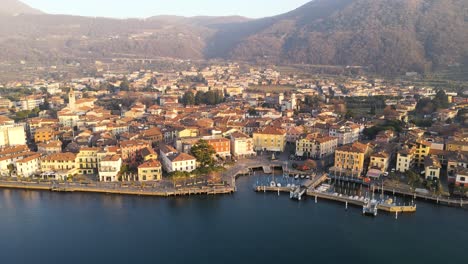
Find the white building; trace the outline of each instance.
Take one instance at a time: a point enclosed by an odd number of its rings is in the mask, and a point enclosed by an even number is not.
[[[231,152],[234,157],[245,157],[254,156],[257,154],[254,150],[254,143],[252,138],[245,134],[240,132],[235,132],[230,135],[231,142]]]
[[[7,146],[26,145],[26,136],[24,124],[6,124],[0,126],[0,147]]]
[[[404,149],[398,152],[396,162],[396,171],[404,173],[405,172],[409,170],[413,165],[413,161],[414,149],[404,148]]]
[[[100,182],[114,182],[119,180],[118,175],[121,169],[122,165],[122,160],[120,156],[118,155],[107,155],[100,159],[98,166],[99,178]]]
[[[197,168],[196,162],[196,158],[188,154],[184,153],[180,153],[172,147],[166,145],[162,145],[160,149],[160,155],[163,167],[165,171],[169,173],[179,171],[191,172]]]
[[[35,174],[35,173],[40,172],[41,166],[40,167],[41,154],[38,153],[31,156],[25,158],[16,162],[16,167],[17,175],[23,177],[30,177]]]
[[[58,117],[60,125],[64,126],[71,127],[77,126],[78,120],[79,122],[79,117],[77,114],[69,112],[59,112],[58,115]]]
[[[343,126],[335,125],[330,128],[329,132],[329,136],[338,138],[338,145],[340,146],[344,145],[351,144],[359,140],[360,129],[360,125],[347,125]]]

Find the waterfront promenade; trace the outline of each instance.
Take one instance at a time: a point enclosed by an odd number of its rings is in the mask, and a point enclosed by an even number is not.
[[[78,183],[37,182],[6,181],[0,181],[0,188],[31,190],[70,193],[77,192],[125,195],[150,196],[168,197],[173,196],[205,195],[229,194],[234,192],[234,188],[230,186],[210,186],[190,187],[178,188],[156,187],[152,185],[144,186],[135,186],[118,183],[113,184],[93,183],[88,184]]]

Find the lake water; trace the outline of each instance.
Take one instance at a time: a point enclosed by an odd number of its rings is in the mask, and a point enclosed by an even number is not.
[[[346,211],[343,204],[310,199],[301,202],[291,201],[287,195],[255,193],[252,189],[254,178],[241,178],[238,182],[238,192],[233,195],[177,198],[158,198],[84,194],[67,194],[31,191],[0,190],[0,263],[65,263],[69,264],[120,263],[338,263],[467,263],[466,252],[468,248],[468,210],[444,207],[418,202],[417,214],[399,216],[397,221],[393,215],[382,212],[375,218],[362,216],[360,208],[350,208]]]

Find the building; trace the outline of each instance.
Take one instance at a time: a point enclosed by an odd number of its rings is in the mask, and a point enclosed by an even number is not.
[[[190,155],[185,153],[181,153],[172,147],[167,145],[161,145],[160,150],[160,156],[164,170],[169,173],[180,171],[191,172],[197,168],[196,158]]]
[[[370,151],[368,145],[356,142],[351,145],[347,145],[337,148],[335,154],[335,162],[333,170],[348,173],[350,172],[352,175],[357,174],[361,174],[364,170],[364,163],[366,156]]]
[[[257,154],[254,150],[254,146],[253,139],[251,138],[247,135],[243,133],[239,132],[236,131],[230,135],[231,153],[234,157],[249,157],[254,156]]]
[[[57,113],[57,114],[60,126],[61,125],[67,127],[73,127],[77,126],[79,119],[79,115],[73,112],[63,110]]]
[[[75,93],[73,89],[74,88],[71,88],[68,95],[69,101],[68,107],[72,112],[76,111],[76,98]]]
[[[24,159],[36,154],[38,153],[32,152],[30,151],[27,146],[24,145],[20,146],[7,147],[0,150],[0,172],[4,175],[9,175],[10,173],[15,171],[16,165],[17,162]]]
[[[135,163],[139,155],[140,151],[146,148],[151,148],[151,143],[147,141],[139,140],[127,140],[121,142],[120,145],[122,156],[123,161],[126,162]]]
[[[379,151],[381,152],[374,153],[370,156],[370,160],[369,169],[373,169],[378,170],[383,173],[384,172],[388,171],[388,170],[390,163],[391,155],[388,153],[384,151]]]
[[[156,160],[149,160],[139,166],[138,167],[138,177],[139,181],[158,181],[162,179],[162,167],[160,162]]]
[[[46,154],[60,153],[62,150],[62,142],[58,140],[54,140],[47,143],[41,143],[37,144],[38,150],[39,153]]]
[[[36,143],[47,142],[51,141],[56,139],[56,133],[53,128],[47,127],[43,127],[41,128],[37,128],[35,131],[34,136],[34,140]]]
[[[335,125],[331,126],[329,132],[329,136],[338,138],[338,145],[340,146],[350,144],[359,140],[360,128],[360,126],[355,124],[351,124],[349,125],[343,125],[345,126]]]
[[[7,146],[27,145],[26,144],[26,137],[25,128],[23,124],[2,124],[4,125],[0,125],[0,147]]]
[[[32,155],[16,162],[16,167],[17,175],[21,177],[30,177],[40,171],[41,169],[40,162],[41,164],[41,154],[37,153],[37,154]]]
[[[99,159],[98,168],[99,180],[102,182],[114,182],[119,180],[118,176],[122,166],[122,158],[118,155],[107,155]]]
[[[453,140],[453,141],[448,142],[446,148],[449,151],[461,151],[468,152],[468,141],[457,141]]]
[[[41,167],[41,171],[44,173],[49,172],[54,172],[58,173],[62,175],[71,176],[77,174],[76,167],[76,156],[74,153],[70,153],[57,153],[51,154],[42,158],[40,163]]]
[[[410,148],[406,146],[401,150],[397,153],[396,166],[396,171],[403,173],[409,170],[414,164],[414,159],[415,150],[414,148]]]
[[[266,151],[283,152],[286,144],[286,131],[280,128],[268,126],[255,133],[254,131],[253,135],[254,149],[257,151]]]
[[[78,171],[79,174],[84,175],[94,175],[97,173],[98,167],[98,155],[99,148],[94,148],[84,147],[83,149],[82,147],[76,157],[76,167]]]
[[[431,143],[423,140],[417,140],[415,144],[415,151],[414,160],[414,164],[421,167],[422,166],[424,165],[425,161],[425,157],[429,155],[431,147]]]
[[[436,156],[432,155],[430,156],[426,156],[425,159],[424,163],[425,177],[427,179],[439,179],[440,177],[440,170],[442,167],[439,161]]]
[[[459,170],[456,174],[455,185],[460,187],[467,188],[468,186],[468,169],[464,168],[466,169]]]
[[[158,155],[154,149],[150,148],[145,148],[141,150],[140,153],[141,158],[145,161],[152,160],[156,160],[158,159]]]
[[[216,138],[212,139],[208,139],[206,140],[208,144],[212,146],[215,150],[216,151],[216,155],[223,158],[226,158],[231,156],[231,151],[230,140],[226,138]]]
[[[329,157],[333,156],[338,145],[338,139],[334,137],[320,135],[314,134],[309,134],[299,139],[296,143],[296,155],[298,156],[316,159],[325,159]]]

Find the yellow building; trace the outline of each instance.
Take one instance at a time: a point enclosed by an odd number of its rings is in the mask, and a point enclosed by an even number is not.
[[[79,153],[77,154],[76,159],[76,168],[78,169],[78,173],[83,175],[88,174],[95,174],[97,173],[98,165],[98,154],[99,148],[91,148],[87,147],[85,148],[81,148]]]
[[[286,131],[280,128],[268,126],[257,132],[253,133],[254,149],[257,151],[268,151],[283,152],[286,144]]]
[[[338,148],[335,153],[335,159],[334,170],[343,172],[360,173],[364,170],[364,163],[366,156],[370,150],[368,145],[356,142],[351,145],[346,145]]]
[[[468,141],[449,141],[451,142],[447,143],[447,150],[450,151],[468,151]]]
[[[419,166],[423,166],[424,164],[425,157],[429,155],[431,147],[431,143],[423,140],[418,140],[415,145],[414,161],[415,165]]]
[[[376,169],[381,171],[382,172],[386,172],[388,169],[390,161],[390,155],[387,153],[383,151],[377,153],[375,153],[370,156],[370,160],[369,169]]]
[[[75,169],[76,163],[75,164],[76,155],[72,153],[54,153],[42,158],[41,161],[41,171],[43,172],[47,172],[54,171],[52,172],[65,171],[72,171]]]
[[[158,181],[162,179],[162,167],[160,162],[156,160],[150,160],[138,166],[138,177],[139,181]]]
[[[196,128],[184,128],[180,130],[179,130],[176,132],[177,138],[187,138],[198,137],[199,135],[199,130]]]

